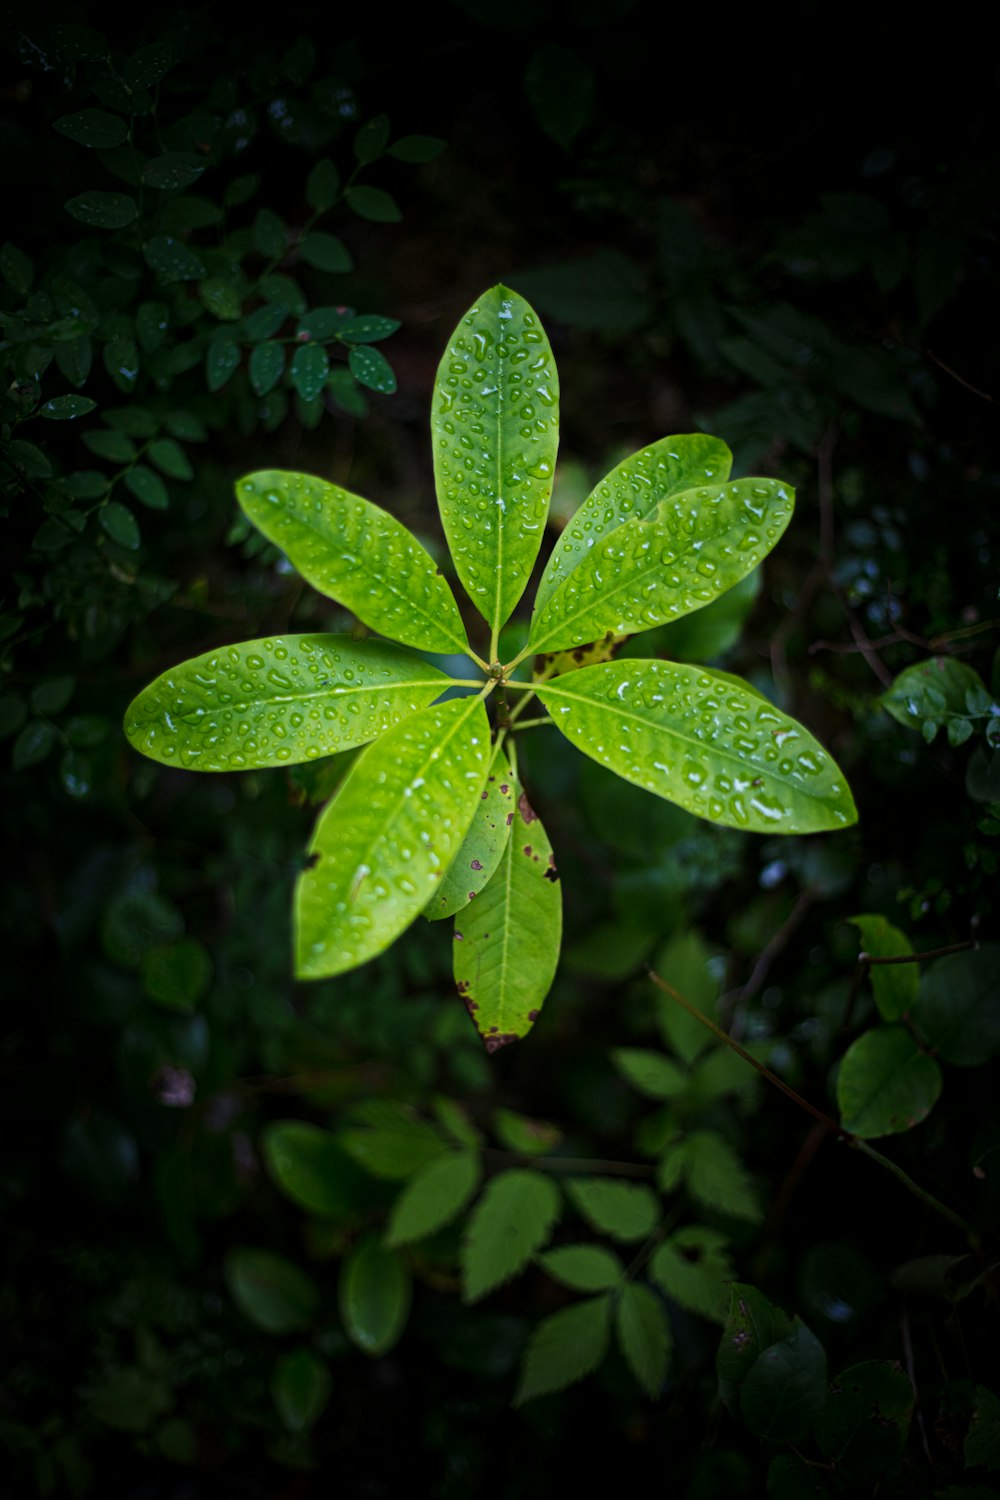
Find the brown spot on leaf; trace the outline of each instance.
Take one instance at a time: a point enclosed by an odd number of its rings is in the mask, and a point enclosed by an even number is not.
[[[696,1245],[691,1245],[681,1249],[681,1256],[690,1263],[697,1264],[702,1259],[702,1248]]]
[[[483,867],[481,862],[477,859],[473,859],[471,862],[471,868],[476,871],[481,871]]]
[[[543,874],[543,878],[553,883],[558,882],[560,877],[554,861],[554,856],[550,853],[548,865]]]
[[[463,941],[463,934],[456,930],[454,934],[454,941]]]
[[[533,1023],[537,1020],[540,1013],[536,1008],[528,1012],[528,1018],[529,1022]]]
[[[474,890],[470,890],[468,893],[468,897],[469,901],[475,899],[477,892]]]
[[[532,845],[525,845],[523,848],[523,852],[529,859],[532,855]]]
[[[514,1034],[504,1034],[492,1035],[484,1036],[484,1041],[487,1052],[491,1054],[503,1047],[517,1041],[518,1037]]]
[[[509,794],[510,788],[509,783],[506,782],[501,784],[499,789],[501,794],[505,796]]]
[[[462,979],[456,981],[456,987],[459,994],[462,995],[469,991],[470,985],[470,981]]]
[[[320,852],[313,852],[308,855],[305,862],[304,868],[308,870],[313,868],[318,864],[321,857]]]
[[[522,792],[518,801],[518,807],[522,820],[526,825],[537,819],[537,815],[532,808],[527,798],[526,794]]]
[[[514,815],[513,812],[507,814],[506,823],[508,827],[512,824]]]

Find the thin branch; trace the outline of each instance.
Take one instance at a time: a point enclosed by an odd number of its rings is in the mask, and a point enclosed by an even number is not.
[[[980,944],[974,938],[951,945],[931,950],[905,955],[880,957],[861,952],[858,956],[859,963],[867,966],[918,963],[964,951],[977,950]]]
[[[982,399],[992,404],[1000,404],[997,397],[975,386],[937,356],[926,345],[924,352],[936,365],[966,389]]]

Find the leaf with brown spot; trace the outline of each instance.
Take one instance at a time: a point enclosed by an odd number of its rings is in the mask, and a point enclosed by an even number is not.
[[[513,774],[501,741],[495,750],[487,781],[468,833],[453,862],[422,914],[430,921],[454,915],[468,905],[486,886],[500,862],[510,833],[514,786]]]

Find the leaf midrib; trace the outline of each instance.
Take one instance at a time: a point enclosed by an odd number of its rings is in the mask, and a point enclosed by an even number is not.
[[[439,685],[441,693],[445,691],[449,685],[448,681],[414,679],[401,683],[391,683],[378,688],[371,686],[348,687],[334,693],[327,688],[292,694],[284,693],[270,697],[223,704],[216,702],[213,706],[217,711],[244,712],[254,708],[264,709],[283,705],[313,702],[318,699],[340,700],[360,693],[385,692]],[[172,713],[171,718],[182,723],[193,723],[205,710],[194,709],[181,713]]]

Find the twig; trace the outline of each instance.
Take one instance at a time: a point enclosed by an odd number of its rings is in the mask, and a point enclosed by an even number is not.
[[[977,950],[979,946],[978,940],[972,939],[943,947],[905,955],[878,957],[862,951],[858,956],[859,963],[865,966],[918,963],[964,951]]]

